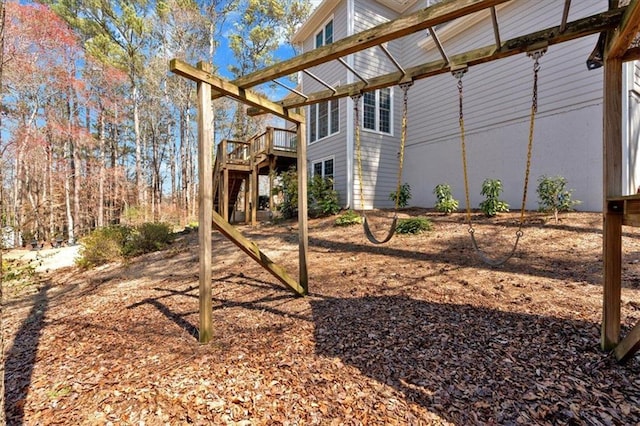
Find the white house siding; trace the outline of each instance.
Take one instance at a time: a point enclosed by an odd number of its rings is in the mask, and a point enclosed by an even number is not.
[[[347,192],[347,157],[346,146],[347,124],[347,99],[340,99],[339,104],[340,121],[339,132],[319,140],[308,145],[308,160],[309,174],[312,175],[312,163],[330,158],[334,158],[334,176],[335,188],[338,192],[340,204],[345,204]],[[340,86],[347,83],[347,71],[338,61],[333,61],[311,68],[309,71],[330,85]],[[329,18],[333,17],[333,39],[336,41],[347,36],[347,0],[343,0],[336,3],[332,13],[322,24],[323,28]],[[308,75],[302,74],[302,93],[311,93],[327,89]],[[315,35],[321,28],[317,28],[304,42],[303,51],[309,51],[315,49]]]
[[[551,47],[540,62],[538,111],[527,208],[537,209],[536,181],[541,174],[567,177],[569,187],[575,190],[574,197],[582,201],[580,208],[584,210],[600,210],[602,203],[602,120],[601,116],[602,94],[602,70],[588,71],[584,63],[596,43],[597,35]],[[523,54],[470,68],[464,78],[464,116],[467,135],[468,163],[472,207],[477,207],[482,199],[479,191],[484,178],[501,179],[505,189],[503,197],[514,209],[520,207],[526,158],[532,80],[532,60]],[[455,80],[449,73],[418,82],[411,96],[405,180],[411,185],[414,205],[433,206],[435,201],[432,191],[436,184],[446,182],[451,184],[456,198],[464,200],[463,175],[460,154],[460,141],[458,121],[458,94]],[[541,28],[539,22],[546,22],[546,26],[559,25],[563,1],[532,2],[520,0],[499,9],[498,16],[503,40]],[[484,21],[442,42],[448,52],[457,53],[494,42],[490,19]],[[572,18],[589,15],[602,10],[601,2],[572,2]],[[423,54],[418,61],[437,59],[439,53],[432,51]],[[418,57],[417,50],[405,49],[406,59]]]

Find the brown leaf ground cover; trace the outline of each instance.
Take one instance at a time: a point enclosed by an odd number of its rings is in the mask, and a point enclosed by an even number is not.
[[[213,302],[214,342],[198,345],[198,259],[196,234],[185,235],[168,250],[144,256],[123,265],[112,265],[87,272],[67,269],[48,274],[37,286],[5,289],[6,412],[9,424],[220,425],[308,425],[536,424],[615,425],[640,423],[640,364],[638,357],[621,366],[598,348],[601,311],[601,214],[568,213],[558,225],[538,215],[530,216],[515,257],[500,269],[484,266],[473,254],[462,215],[444,216],[414,209],[405,211],[406,215],[428,214],[435,223],[434,231],[416,236],[397,236],[384,246],[373,246],[366,241],[360,227],[334,228],[334,217],[310,221],[310,297],[295,297],[216,232],[214,236]],[[623,320],[625,332],[640,319],[640,230],[624,228]],[[241,229],[293,274],[297,274],[297,235],[295,222]],[[518,215],[507,214],[491,220],[476,218],[479,242],[490,254],[508,252]]]

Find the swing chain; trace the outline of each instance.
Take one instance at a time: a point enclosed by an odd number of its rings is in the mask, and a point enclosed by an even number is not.
[[[358,176],[360,199],[360,209],[364,215],[365,204],[364,202],[363,183],[362,159],[361,148],[360,125],[359,104],[362,96],[361,92],[351,96],[354,106],[354,115],[356,159]]]
[[[401,130],[400,150],[399,157],[399,163],[395,199],[395,210],[397,211],[399,207],[401,187],[402,183],[403,168],[405,151],[407,128],[408,112],[408,94],[409,88],[413,85],[413,81],[400,83],[399,87],[403,90],[403,108]]]

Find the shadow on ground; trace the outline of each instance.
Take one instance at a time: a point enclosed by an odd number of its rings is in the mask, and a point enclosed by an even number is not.
[[[640,392],[632,382],[639,369],[637,362],[624,366],[615,365],[611,356],[600,351],[594,343],[598,341],[598,325],[586,322],[497,311],[466,305],[439,304],[402,297],[365,297],[352,299],[325,298],[311,302],[315,327],[316,352],[319,356],[340,358],[345,364],[356,367],[364,374],[401,392],[408,401],[421,405],[444,418],[458,424],[637,424],[639,417],[625,417],[624,410],[640,401]]]

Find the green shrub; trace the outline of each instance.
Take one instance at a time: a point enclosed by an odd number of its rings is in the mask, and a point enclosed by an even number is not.
[[[172,230],[172,226],[166,223],[144,223],[134,228],[124,245],[122,252],[125,257],[132,257],[146,253],[162,250],[172,242],[174,238]]]
[[[538,180],[537,192],[538,196],[539,208],[541,211],[554,213],[555,222],[558,223],[558,213],[565,211],[572,211],[574,206],[581,201],[572,199],[572,190],[565,189],[567,181],[563,176],[549,177],[543,175]]]
[[[19,281],[25,280],[31,278],[35,273],[35,266],[32,265],[32,263],[24,263],[17,261],[9,261],[3,258],[1,268],[2,266],[2,278],[4,282]]]
[[[400,234],[419,234],[425,231],[429,231],[433,229],[432,222],[428,218],[424,217],[414,217],[416,218],[400,219],[396,225],[396,232]]]
[[[362,223],[362,218],[359,214],[352,210],[348,210],[338,217],[335,221],[336,226],[349,226]]]
[[[459,204],[457,200],[453,198],[451,188],[449,184],[439,184],[434,188],[433,192],[437,199],[435,207],[436,211],[443,212],[441,213],[449,214],[458,210]]]
[[[389,194],[389,199],[395,202],[398,196],[398,207],[403,208],[407,206],[409,201],[411,198],[411,192],[409,183],[405,183],[400,186],[399,191],[395,191]]]
[[[499,198],[503,190],[502,183],[499,179],[485,179],[482,185],[481,195],[485,196],[485,201],[480,203],[480,209],[484,212],[487,217],[491,217],[495,216],[500,212],[505,212],[509,211],[509,204]]]
[[[79,257],[76,263],[80,268],[89,268],[112,262],[121,261],[125,258],[133,257],[142,254],[163,249],[173,241],[174,236],[170,224],[160,223],[144,223],[134,228],[126,226],[114,226],[98,228],[80,241],[82,246],[79,252]]]
[[[311,180],[308,190],[309,215],[312,217],[318,217],[322,216],[333,215],[339,212],[340,208],[338,200],[338,193],[335,191],[332,178],[324,178],[319,175],[315,175]]]
[[[319,175],[315,175],[308,183],[308,214],[312,217],[317,217],[336,214],[340,209],[337,192],[333,187],[333,180],[330,178],[324,178]],[[274,194],[283,193],[283,200],[276,207],[284,219],[289,219],[297,217],[298,211],[298,188],[297,173],[294,166],[288,170],[280,174],[280,182],[274,189]]]
[[[81,247],[79,251],[79,257],[76,263],[79,267],[87,269],[93,267],[112,262],[123,260],[123,248],[127,242],[132,231],[132,228],[125,226],[110,226],[108,227],[98,228],[80,240]]]
[[[298,209],[298,192],[297,175],[295,167],[292,166],[289,170],[283,172],[279,175],[280,181],[278,185],[273,190],[274,194],[282,193],[283,197],[283,201],[276,206],[276,210],[280,212],[283,218],[288,219],[297,217]]]

